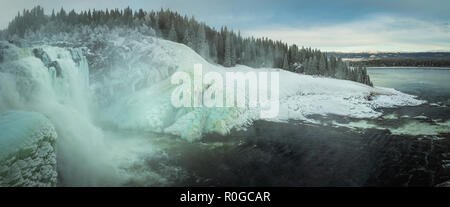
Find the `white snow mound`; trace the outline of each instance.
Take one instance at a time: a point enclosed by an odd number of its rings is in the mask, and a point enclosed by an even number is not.
[[[121,37],[117,37],[112,40],[116,48],[128,57],[127,67],[115,67],[93,74],[95,84],[90,87],[100,100],[109,100],[99,104],[102,112],[100,116],[102,121],[121,129],[138,130],[166,133],[177,135],[190,140],[198,139],[205,133],[216,133],[225,134],[234,128],[244,127],[251,124],[253,120],[260,119],[259,114],[260,108],[238,107],[202,107],[176,108],[172,105],[170,100],[173,90],[179,86],[171,84],[171,75],[178,71],[188,72],[193,78],[194,64],[202,64],[204,73],[212,71],[220,73],[225,81],[225,72],[279,72],[279,112],[278,116],[269,120],[276,121],[297,120],[312,121],[307,115],[318,114],[323,115],[334,114],[359,118],[371,118],[378,117],[382,114],[374,110],[381,107],[392,107],[410,105],[418,105],[425,103],[412,96],[389,88],[373,87],[354,82],[329,78],[311,76],[294,73],[280,69],[268,68],[262,68],[256,69],[241,65],[229,68],[209,63],[188,47],[184,45],[151,37],[143,37],[138,41]]]

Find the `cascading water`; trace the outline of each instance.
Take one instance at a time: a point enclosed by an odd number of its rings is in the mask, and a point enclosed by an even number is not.
[[[88,85],[89,71],[87,62],[80,49],[68,49],[46,46],[34,48],[19,48],[11,44],[2,42],[3,61],[0,65],[0,112],[15,110],[39,112],[48,117],[56,129],[58,135],[57,144],[57,159],[60,184],[81,185],[98,185],[115,184],[114,171],[108,156],[108,152],[105,148],[102,139],[102,131],[91,122]]]

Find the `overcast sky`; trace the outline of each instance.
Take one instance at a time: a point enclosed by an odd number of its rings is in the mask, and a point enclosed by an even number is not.
[[[128,6],[134,9],[142,8],[146,10],[168,8],[193,17],[215,27],[227,26],[235,30],[240,30],[243,35],[263,36],[303,46],[318,48],[329,51],[450,51],[450,0],[444,0],[338,0],[313,0],[309,1],[299,0],[142,0],[0,0],[0,28],[5,28],[10,20],[19,12],[25,8],[29,9],[36,5],[42,5],[45,9],[46,13],[50,13],[52,9],[59,10],[62,6],[67,10],[74,9],[78,11],[84,9],[124,8]]]

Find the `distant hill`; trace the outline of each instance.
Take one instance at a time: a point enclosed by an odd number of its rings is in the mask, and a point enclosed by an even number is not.
[[[341,58],[343,60],[349,62],[350,65],[355,66],[364,66],[368,67],[383,66],[397,66],[436,67],[450,67],[450,52],[412,52],[408,53],[398,52],[388,52],[372,53],[368,52],[356,53],[350,53],[330,52],[326,55]]]

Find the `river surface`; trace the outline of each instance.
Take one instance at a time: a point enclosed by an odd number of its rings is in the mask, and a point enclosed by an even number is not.
[[[377,86],[387,87],[396,89],[406,93],[416,95],[423,99],[433,102],[442,102],[446,104],[450,104],[450,68],[409,68],[405,67],[397,68],[378,68],[374,67],[372,68],[368,68],[368,72],[373,83]]]

